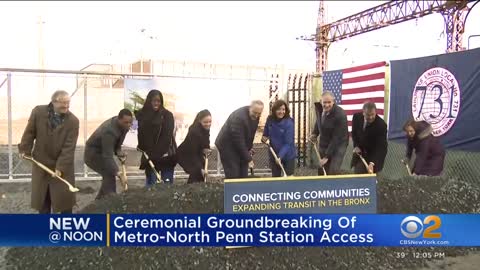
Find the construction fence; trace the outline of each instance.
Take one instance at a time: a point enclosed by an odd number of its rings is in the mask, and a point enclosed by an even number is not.
[[[269,108],[268,104],[279,98],[287,100],[295,122],[295,140],[298,153],[296,175],[316,175],[317,160],[307,139],[315,120],[311,110],[313,101],[318,99],[318,94],[312,91],[312,76],[307,73],[291,73],[274,70],[257,70],[256,74],[250,71],[236,74],[208,74],[204,77],[190,74],[180,76],[131,73],[95,72],[88,71],[83,72],[63,71],[49,72],[8,70],[0,69],[0,182],[12,180],[29,181],[32,164],[19,158],[17,146],[20,141],[30,113],[34,106],[48,103],[53,92],[58,89],[65,89],[72,94],[70,109],[80,120],[80,131],[75,158],[75,167],[77,179],[99,179],[98,175],[87,167],[83,161],[83,151],[86,140],[103,121],[117,114],[119,110],[127,106],[129,99],[126,83],[130,80],[156,80],[162,92],[170,93],[171,103],[176,114],[177,144],[181,143],[196,112],[206,108],[212,111],[213,120],[211,135],[212,146],[217,134],[230,112],[254,99],[264,100],[267,105],[261,119],[254,146],[255,176],[266,176],[270,174],[268,148],[260,143],[261,136]],[[445,175],[451,178],[466,180],[475,184],[480,177],[480,154],[460,151],[447,151]],[[407,176],[406,168],[399,162],[405,155],[405,144],[390,142],[384,169],[382,174],[389,179],[400,179]],[[140,153],[135,150],[135,142],[125,142],[124,149],[128,153],[127,168],[129,177],[143,178],[143,172],[138,169]],[[209,159],[209,171],[211,175],[222,176],[223,170],[215,148]],[[350,143],[342,167],[343,171],[352,171],[349,167],[352,156],[352,144]],[[186,176],[182,168],[177,166],[175,171],[177,178]],[[131,139],[137,136],[132,132],[126,137]]]
[[[95,179],[99,176],[85,165],[83,159],[83,151],[86,140],[102,122],[118,114],[119,110],[123,108],[133,109],[138,105],[134,95],[141,93],[145,96],[151,84],[144,90],[145,82],[154,82],[155,88],[163,92],[167,108],[174,112],[176,124],[176,139],[178,145],[182,142],[197,112],[203,109],[208,109],[212,112],[211,144],[213,148],[216,136],[231,112],[237,108],[248,105],[254,99],[262,100],[266,105],[255,139],[256,175],[264,175],[269,173],[268,150],[260,142],[261,136],[269,108],[269,89],[272,83],[272,74],[276,75],[277,94],[284,95],[280,91],[286,71],[279,68],[220,65],[191,64],[178,67],[161,63],[157,68],[161,74],[154,74],[154,64],[151,63],[141,71],[153,73],[139,73],[133,66],[128,73],[114,72],[111,67],[102,67],[95,70],[70,71],[62,70],[48,70],[0,69],[0,181],[14,180],[29,181],[31,173],[31,164],[27,161],[19,159],[18,146],[32,110],[35,106],[49,103],[52,93],[62,88],[71,94],[70,111],[76,115],[80,122],[80,130],[75,157],[75,168],[77,179]],[[143,173],[138,168],[141,155],[136,150],[136,133],[133,127],[128,134],[123,146],[128,155],[127,162],[128,176],[142,177]],[[210,174],[221,176],[223,172],[215,148],[209,160]],[[182,168],[178,165],[174,173],[179,176],[186,176]]]

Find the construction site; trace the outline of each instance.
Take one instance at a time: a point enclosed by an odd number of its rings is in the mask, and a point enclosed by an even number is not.
[[[84,214],[119,213],[224,214],[224,183],[225,173],[214,142],[233,109],[247,105],[253,100],[261,100],[265,105],[253,143],[255,167],[251,173],[258,178],[271,176],[268,147],[261,141],[268,115],[274,102],[281,99],[286,101],[295,124],[294,136],[296,152],[294,176],[317,176],[319,160],[309,139],[317,121],[314,103],[321,101],[323,91],[333,91],[337,102],[347,111],[349,133],[352,128],[352,114],[363,111],[361,105],[347,99],[340,79],[339,86],[332,78],[339,72],[344,75],[353,70],[365,77],[370,76],[378,88],[366,91],[364,100],[373,100],[377,105],[378,114],[388,125],[388,149],[383,170],[377,174],[377,214],[478,214],[480,210],[480,155],[478,131],[471,131],[465,115],[479,115],[474,107],[480,96],[473,94],[475,86],[471,81],[480,81],[478,60],[471,57],[480,53],[480,43],[474,41],[480,34],[478,20],[480,16],[478,1],[375,1],[366,9],[353,14],[329,15],[328,1],[315,1],[315,33],[295,37],[310,50],[312,67],[279,63],[274,65],[250,64],[226,64],[219,61],[169,60],[144,55],[107,64],[95,62],[79,68],[61,69],[50,68],[39,53],[39,68],[17,67],[0,63],[0,214],[28,214],[37,212],[30,206],[32,163],[20,157],[18,147],[33,108],[40,104],[47,104],[54,90],[65,89],[71,94],[70,110],[79,118],[79,135],[75,150],[75,184],[79,188],[73,213]],[[234,249],[214,247],[0,247],[0,269],[330,269],[466,269],[480,269],[480,249],[467,247],[253,247]],[[175,139],[178,145],[184,141],[198,111],[208,108],[212,114],[210,137],[212,151],[207,167],[209,177],[206,183],[186,184],[188,175],[179,164],[175,168],[175,182],[172,186],[159,184],[150,189],[145,189],[145,171],[138,169],[142,153],[137,150],[137,124],[134,120],[122,146],[127,155],[126,166],[129,188],[127,192],[119,192],[100,200],[94,200],[103,178],[85,164],[84,155],[86,141],[100,124],[124,108],[134,111],[145,102],[146,93],[153,88],[162,91],[166,108],[173,112],[175,123]],[[470,59],[472,63],[447,64],[445,68],[453,74],[461,87],[460,113],[449,123],[433,120],[431,124],[438,129],[446,149],[445,163],[442,175],[433,177],[411,175],[411,171],[402,164],[406,151],[405,137],[402,127],[405,116],[414,114],[415,87],[423,76],[413,75],[411,89],[401,89],[400,82],[407,81],[407,69],[398,71],[401,64],[412,59],[426,59],[425,69],[437,67],[446,58]],[[356,49],[374,58],[332,59],[344,54],[361,37],[376,31],[394,31],[399,24],[420,23],[425,16],[439,18],[443,44],[435,45],[444,50],[439,53],[423,54],[419,52],[408,59],[399,58],[388,51],[392,57],[380,59],[380,45]],[[443,109],[453,111],[455,94],[452,90],[446,98],[423,95],[433,101],[428,113],[442,115]],[[341,166],[342,175],[354,174],[351,164],[354,146],[351,139]],[[403,95],[401,91],[409,92],[406,103],[394,100]],[[42,19],[40,15],[36,20],[42,41]],[[140,34],[147,39],[156,39],[143,29]],[[467,79],[460,78],[460,73],[473,75]],[[453,70],[458,66],[465,66],[465,70]],[[438,111],[435,102],[441,104]],[[337,5],[350,5],[346,2]],[[255,9],[253,1],[250,8]]]

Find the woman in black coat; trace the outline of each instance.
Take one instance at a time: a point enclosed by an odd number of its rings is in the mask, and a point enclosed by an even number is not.
[[[186,183],[203,182],[204,177],[208,172],[204,170],[205,158],[210,152],[210,136],[209,132],[212,120],[210,112],[207,110],[202,110],[197,115],[193,123],[189,128],[188,134],[183,142],[179,146],[177,154],[178,162],[189,175],[188,182]]]
[[[174,128],[175,124],[173,114],[164,107],[163,95],[160,91],[154,89],[149,92],[145,102],[141,110],[134,112],[138,123],[138,148],[146,152],[155,166],[156,170],[161,172],[161,178],[166,183],[173,183],[174,177],[174,168],[176,164],[176,146]],[[146,178],[146,186],[149,187],[155,184],[157,179],[155,173],[148,164],[148,160],[142,154],[140,169],[145,170]]]
[[[412,174],[416,175],[433,176],[440,176],[444,168],[445,150],[439,139],[432,134],[433,129],[430,124],[425,121],[421,121],[417,122],[413,120],[408,120],[404,126],[404,130],[407,136],[407,143],[406,162],[409,162],[413,154],[413,150],[415,150],[416,157],[412,170]]]

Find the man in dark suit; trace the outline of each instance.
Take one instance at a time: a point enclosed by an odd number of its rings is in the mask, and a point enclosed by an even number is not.
[[[312,133],[310,140],[317,144],[317,137],[320,137],[319,147],[320,157],[321,155],[320,166],[324,167],[328,175],[337,175],[341,173],[341,166],[345,155],[349,140],[348,131],[348,123],[345,111],[335,103],[335,98],[333,93],[326,91],[322,95],[322,101],[314,103],[317,117],[317,120]],[[322,175],[319,169],[318,175]]]
[[[122,109],[117,116],[108,119],[101,124],[88,139],[86,143],[84,155],[84,160],[87,166],[102,176],[102,183],[96,199],[100,199],[112,193],[116,193],[116,177],[120,178],[122,182],[126,181],[120,171],[114,160],[114,154],[119,158],[125,158],[125,153],[120,149],[130,128],[133,120],[133,114],[127,109]]]
[[[352,137],[354,149],[351,164],[356,174],[371,173],[379,173],[383,168],[384,162],[387,152],[388,145],[387,138],[387,126],[384,120],[377,115],[375,103],[368,101],[363,106],[363,112],[360,112],[353,115],[352,124]],[[358,154],[362,155],[368,164],[368,171],[361,159]]]
[[[221,161],[224,169],[226,179],[243,178],[248,177],[248,168],[254,168],[253,155],[253,143],[258,126],[260,117],[264,107],[263,102],[256,100],[251,103],[251,106],[245,106],[238,109],[231,113],[227,120],[224,124],[216,138],[215,144],[219,152]]]

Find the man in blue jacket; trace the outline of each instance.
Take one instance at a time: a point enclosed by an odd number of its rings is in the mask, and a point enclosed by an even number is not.
[[[311,140],[315,142],[318,136],[320,136],[319,151],[321,156],[320,165],[324,167],[328,175],[333,175],[340,174],[340,169],[347,149],[349,137],[348,132],[348,124],[346,115],[343,109],[336,104],[333,93],[327,91],[322,94],[322,103],[315,103],[317,118],[316,124],[312,133]]]
[[[242,107],[231,113],[221,129],[216,139],[215,144],[219,152],[221,161],[223,166],[226,179],[239,178],[244,178],[248,177],[248,168],[254,168],[253,156],[253,142],[255,135],[264,106],[262,101],[256,100],[249,106]]]

